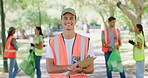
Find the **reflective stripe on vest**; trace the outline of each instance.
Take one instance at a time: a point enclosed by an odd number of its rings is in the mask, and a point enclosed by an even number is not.
[[[44,48],[40,49],[35,48],[35,55],[40,56],[42,56],[43,49]],[[43,35],[39,35],[39,36],[35,41],[36,44],[39,44],[39,38],[43,37],[41,36]]]
[[[60,60],[59,56],[58,58],[59,54],[59,49],[58,45],[59,47],[58,41],[58,37],[60,36],[56,36],[54,42],[55,45],[54,46],[55,50],[54,48],[55,52],[56,60],[57,65],[61,65],[60,62],[61,64]],[[65,50],[65,48],[62,49]]]
[[[120,39],[118,35],[120,35],[120,33],[118,29],[114,29],[113,31],[114,35],[114,42],[116,46],[119,46],[119,39]],[[108,28],[103,31],[101,32],[104,32],[105,38],[105,40],[106,44],[110,44],[110,38],[109,33],[109,29]],[[105,47],[102,45],[102,51],[107,53],[109,50],[109,48]]]
[[[68,62],[66,49],[63,37],[62,38],[62,34],[59,35],[54,37],[50,39],[50,43],[52,51],[54,58],[54,64],[57,65],[68,65]],[[82,60],[86,59],[87,51],[88,53],[88,48],[89,38],[82,36],[78,34],[77,33],[73,46],[73,50],[72,48],[73,52],[72,52],[73,54],[71,55],[76,56],[80,56],[81,60]],[[50,78],[69,78],[67,77],[65,76],[67,75],[59,74],[59,72],[57,76],[57,74],[50,74]],[[88,77],[83,74],[80,75],[80,74],[76,76],[71,76],[70,78],[86,78]]]
[[[144,50],[135,50],[133,51],[139,53],[140,52],[144,52]]]
[[[135,40],[136,45],[137,44],[137,40],[139,37],[142,41],[142,48],[141,49],[136,47],[134,47],[133,59],[136,61],[143,61],[145,59],[144,46],[144,38],[141,32],[140,34],[138,34]]]
[[[16,52],[16,50],[5,50],[5,52]]]
[[[4,55],[4,57],[7,58],[16,58],[16,51],[15,47],[11,45],[13,37],[14,36],[10,36],[6,41],[5,48],[4,52],[5,50]]]
[[[88,48],[89,44],[88,46],[89,42],[89,38],[87,38],[78,34],[77,34],[75,42],[73,49],[73,56],[80,56],[80,60],[82,60],[86,59],[87,54],[88,50],[89,46]]]

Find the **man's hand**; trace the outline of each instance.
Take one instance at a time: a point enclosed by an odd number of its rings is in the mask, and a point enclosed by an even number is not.
[[[74,72],[78,70],[79,68],[78,69],[79,65],[80,62],[77,62],[73,64],[69,67],[70,71],[74,71]]]
[[[68,68],[69,72],[70,71],[67,75],[68,76],[73,75],[79,73],[81,73],[83,70],[79,65],[80,62],[78,62],[73,64],[69,67]]]
[[[110,47],[113,49],[115,49],[115,47],[113,46]]]
[[[117,50],[119,50],[119,47],[121,46],[116,46]]]
[[[132,40],[129,40],[128,42],[133,45],[136,43]]]

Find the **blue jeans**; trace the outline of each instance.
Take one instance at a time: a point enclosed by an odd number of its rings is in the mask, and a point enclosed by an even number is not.
[[[40,65],[40,61],[42,57],[43,56],[36,56],[34,53],[35,62],[35,66],[36,70],[37,78],[41,78],[41,74]]]
[[[17,62],[15,58],[10,58],[10,63],[9,74],[9,78],[15,78],[16,75],[18,71],[18,67]]]
[[[136,78],[144,78],[144,61],[139,61],[141,62],[136,62]]]
[[[106,66],[106,68],[107,78],[112,78],[112,73],[109,69],[107,63],[110,56],[112,52],[113,51],[109,51],[106,53],[104,53],[105,59],[106,64],[105,62]],[[122,73],[120,73],[120,77],[122,78],[126,78],[125,75],[124,69]]]

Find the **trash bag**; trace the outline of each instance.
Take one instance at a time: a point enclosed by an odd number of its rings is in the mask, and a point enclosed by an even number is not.
[[[123,68],[121,58],[119,53],[117,49],[114,49],[111,54],[108,60],[107,64],[110,71],[117,72],[121,72],[122,73],[123,72]]]
[[[28,57],[21,62],[19,66],[22,71],[23,69],[24,74],[25,73],[32,78],[34,78],[35,70],[35,65],[34,52],[31,52]]]

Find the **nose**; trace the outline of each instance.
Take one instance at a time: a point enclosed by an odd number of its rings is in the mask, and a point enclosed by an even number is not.
[[[71,23],[71,20],[69,19],[65,21],[67,22],[65,23]]]
[[[69,19],[71,18],[67,19],[67,23],[68,22],[72,21]]]

